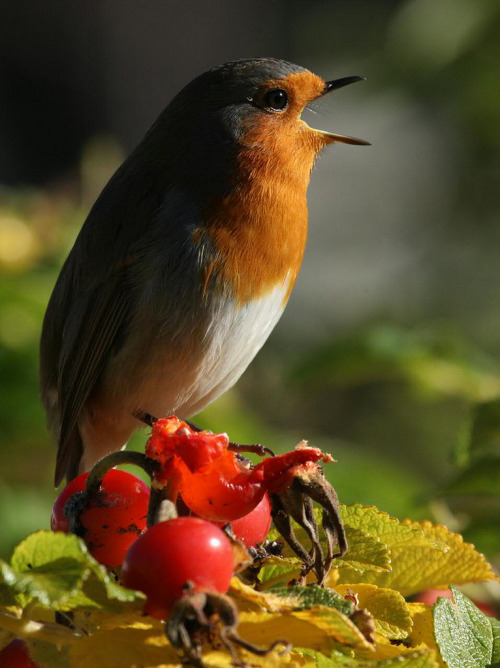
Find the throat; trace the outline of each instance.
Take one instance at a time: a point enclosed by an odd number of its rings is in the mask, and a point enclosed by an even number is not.
[[[209,250],[209,259],[204,268],[206,289],[228,292],[242,305],[269,293],[279,286],[285,287],[283,303],[287,301],[300,269],[307,237],[307,207],[306,194],[308,182],[300,181],[287,175],[285,171],[253,167],[236,185],[232,192],[212,203],[206,211],[204,226],[195,231],[194,240],[206,244]]]

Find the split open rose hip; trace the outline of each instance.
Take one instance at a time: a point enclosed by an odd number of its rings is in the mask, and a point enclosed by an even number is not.
[[[331,456],[303,442],[299,443],[293,451],[274,457],[269,457],[254,465],[233,452],[227,435],[195,430],[175,416],[155,421],[146,448],[146,458],[150,461],[153,472],[152,488],[174,503],[179,495],[190,510],[200,517],[217,522],[230,522],[249,514],[262,500],[265,494],[269,494],[275,526],[303,562],[305,571],[314,570],[319,583],[323,582],[335,557],[345,553],[347,546],[338,508],[338,501],[335,491],[326,479],[319,464],[333,461]],[[322,526],[326,541],[326,555],[320,544],[320,532],[313,510],[313,501],[323,507]],[[311,542],[311,549],[306,549],[297,539],[290,519],[295,520],[306,532]]]

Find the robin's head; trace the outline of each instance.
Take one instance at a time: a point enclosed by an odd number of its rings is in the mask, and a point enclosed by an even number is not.
[[[212,194],[216,183],[220,186],[215,189],[220,192],[225,190],[241,165],[241,153],[245,154],[246,169],[253,169],[253,158],[263,168],[309,172],[317,154],[326,145],[335,142],[362,145],[369,143],[358,139],[311,128],[301,118],[302,112],[309,103],[343,86],[362,80],[359,76],[348,77],[328,82],[304,68],[285,61],[267,58],[256,58],[230,62],[209,70],[192,81],[174,98],[157,122],[155,130],[168,132],[168,140],[164,146],[175,146],[176,158],[176,174],[180,179],[184,173],[191,181],[199,174],[206,185],[208,173]],[[196,178],[198,193],[201,185]]]

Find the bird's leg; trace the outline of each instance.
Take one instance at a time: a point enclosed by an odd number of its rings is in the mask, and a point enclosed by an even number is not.
[[[133,417],[142,422],[146,425],[150,427],[154,426],[152,425],[159,419],[144,411],[143,411],[138,410],[133,413]]]
[[[241,444],[230,442],[228,448],[230,450],[237,453],[252,453],[262,457],[266,455],[275,456],[274,452],[269,448],[260,444]]]
[[[275,456],[273,451],[269,448],[260,444],[240,444],[233,442],[229,442],[228,450],[238,453],[252,453],[262,457],[266,455]],[[199,432],[203,430],[195,424],[187,420],[185,421],[194,431]]]

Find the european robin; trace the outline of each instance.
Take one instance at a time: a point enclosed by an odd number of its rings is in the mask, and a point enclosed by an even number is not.
[[[307,188],[315,158],[324,147],[335,142],[364,145],[366,141],[313,129],[300,118],[305,106],[329,92],[362,79],[359,75],[328,81],[299,66],[281,60],[257,58],[226,63],[195,78],[171,101],[139,144],[112,177],[93,206],[60,273],[46,311],[41,339],[41,391],[50,426],[58,441],[55,483],[88,469],[103,455],[121,448],[140,424],[136,414],[192,416],[232,386],[250,363],[281,316],[299,272],[307,236]]]

